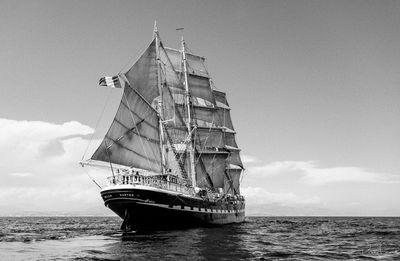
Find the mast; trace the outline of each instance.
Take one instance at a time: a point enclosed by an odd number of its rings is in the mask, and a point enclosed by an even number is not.
[[[191,117],[190,98],[190,94],[188,80],[187,66],[185,48],[185,43],[183,35],[182,34],[181,44],[182,52],[183,66],[184,72],[185,88],[186,94],[187,118],[187,123],[186,123],[188,131],[188,135],[190,135],[190,141],[188,144],[188,148],[187,150],[189,154],[190,166],[190,173],[192,182],[192,186],[195,187],[196,185],[196,175],[195,171],[194,154],[194,149],[192,135]]]
[[[163,125],[162,121],[163,119],[162,100],[163,102],[162,96],[162,92],[161,75],[160,68],[161,64],[159,52],[160,44],[157,26],[157,22],[155,21],[154,25],[154,29],[153,36],[155,38],[156,46],[156,51],[157,73],[157,83],[160,96],[159,104],[159,126],[160,140],[161,162],[161,170],[162,174],[165,174],[165,157],[164,140]]]

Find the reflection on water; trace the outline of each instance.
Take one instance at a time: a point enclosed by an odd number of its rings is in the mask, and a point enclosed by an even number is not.
[[[127,260],[132,258],[136,260],[145,260],[149,258],[161,260],[183,259],[188,257],[193,256],[193,260],[199,260],[198,255],[198,249],[196,245],[199,241],[201,237],[201,231],[198,229],[190,229],[192,230],[158,232],[146,234],[133,234],[129,236],[122,236],[120,242],[110,245],[107,250],[110,252],[111,256]]]
[[[140,260],[145,260],[149,258],[168,260],[232,260],[245,259],[251,257],[251,252],[243,247],[242,236],[243,224],[212,228],[201,228],[178,231],[167,231],[148,234],[134,234],[127,236],[121,237],[121,242],[114,243],[109,245],[106,251],[111,254],[107,258],[111,258],[116,257],[127,260],[133,258]]]
[[[213,228],[198,228],[194,229],[123,235],[118,231],[120,218],[98,217],[43,217],[41,218],[0,218],[0,260],[193,260],[341,260],[393,260],[400,259],[400,218],[357,218],[303,217],[271,217],[249,218],[248,222]]]
[[[246,222],[241,224],[234,224],[222,227],[214,228],[206,228],[202,230],[202,238],[197,246],[200,250],[200,255],[203,259],[210,260],[243,260],[247,258],[253,257],[251,249],[247,248],[245,240],[246,238],[246,234],[251,231],[246,231]]]

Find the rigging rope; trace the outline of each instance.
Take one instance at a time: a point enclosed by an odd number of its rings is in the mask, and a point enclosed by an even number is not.
[[[188,178],[183,166],[184,162],[181,161],[181,156],[180,158],[177,152],[175,147],[174,147],[172,139],[169,134],[167,130],[165,130],[166,135],[169,142],[171,144],[172,150],[180,168],[181,173],[184,178],[186,179]]]
[[[103,188],[90,176],[88,172],[85,171],[85,172],[90,179],[101,189]]]
[[[109,99],[111,95],[111,89],[109,89],[108,94],[107,96],[104,104],[100,115],[98,119],[97,120],[94,130],[87,145],[81,160],[83,161],[85,156],[92,141],[95,133],[97,129],[101,119],[102,118],[106,108],[109,101]]]

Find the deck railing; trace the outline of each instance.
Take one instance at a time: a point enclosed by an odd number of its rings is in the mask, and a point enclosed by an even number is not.
[[[188,194],[194,194],[193,189],[187,186],[182,179],[177,177],[173,175],[168,175],[170,174],[164,175],[146,176],[136,173],[137,174],[129,173],[118,173],[113,176],[108,177],[109,185],[140,185],[153,187],[171,191],[183,193]]]
[[[185,184],[187,183],[183,179],[176,176],[168,174],[164,175],[141,175],[138,171],[126,172],[120,171],[116,171],[113,176],[107,178],[110,186],[117,185],[140,185],[152,187],[176,192],[193,196],[197,196],[193,188]],[[235,203],[238,201],[245,201],[244,197],[240,195],[221,194],[217,193],[208,192],[206,197],[200,195],[200,192],[198,196],[208,200],[230,203]]]

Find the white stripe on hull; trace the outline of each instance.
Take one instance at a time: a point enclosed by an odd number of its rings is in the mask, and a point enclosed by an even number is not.
[[[175,205],[172,207],[166,204],[161,204],[145,202],[144,201],[142,202],[137,202],[137,204],[152,206],[163,208],[171,209],[181,211],[185,211],[201,213],[213,213],[217,214],[219,213],[223,214],[230,213],[244,213],[246,209],[232,210],[212,209],[208,208],[201,208],[193,207],[193,209],[191,209],[191,207],[186,206],[182,209],[180,205]]]

